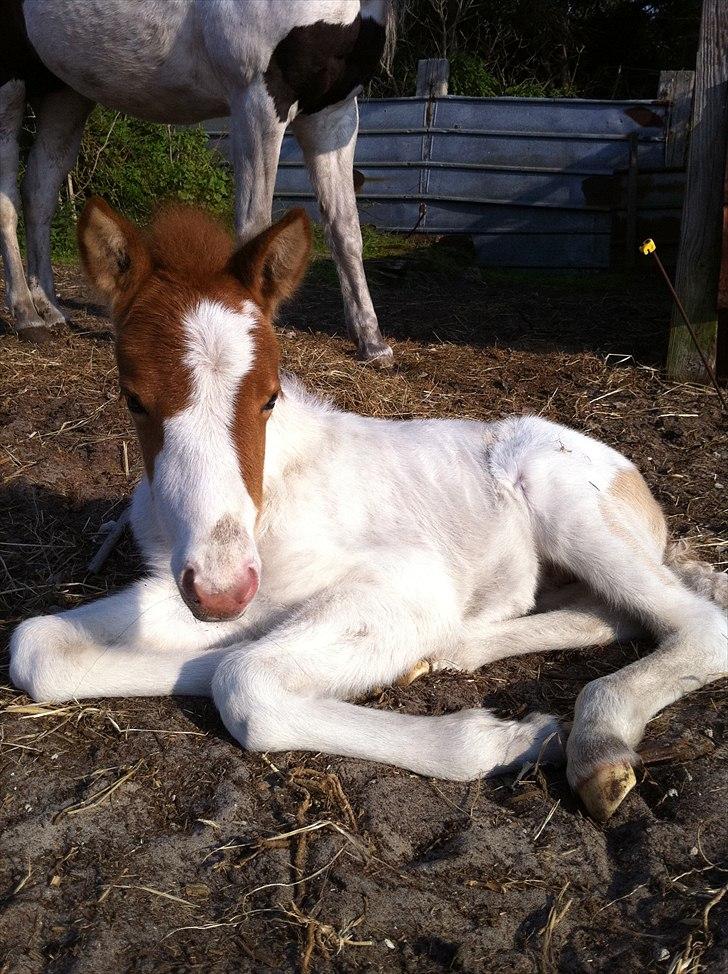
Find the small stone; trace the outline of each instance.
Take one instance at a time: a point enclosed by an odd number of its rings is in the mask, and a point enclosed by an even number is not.
[[[384,943],[384,944],[388,949],[393,950],[395,949],[395,945],[393,941],[389,938],[385,938]]]
[[[690,849],[689,853],[691,857],[694,857],[698,855],[699,851],[698,847],[694,846]]]
[[[207,899],[210,895],[210,889],[204,884],[197,883],[193,884],[190,884],[185,887],[185,892],[188,897],[192,899]]]
[[[56,874],[52,876],[48,884],[52,887],[59,887],[61,884],[61,879],[60,875]]]
[[[673,798],[677,798],[678,796],[678,792],[676,788],[671,788],[666,792],[667,797]]]

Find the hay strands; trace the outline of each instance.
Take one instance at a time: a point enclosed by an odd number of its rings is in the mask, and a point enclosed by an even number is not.
[[[133,777],[144,763],[142,758],[126,772],[109,785],[80,802],[62,809],[54,816],[53,821],[55,822],[64,815],[74,815],[97,808],[107,800],[115,792],[132,777]]]

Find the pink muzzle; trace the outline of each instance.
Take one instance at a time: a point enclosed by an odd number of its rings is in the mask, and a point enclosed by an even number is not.
[[[259,585],[259,575],[254,567],[248,566],[234,585],[222,591],[208,591],[196,580],[194,568],[189,567],[184,570],[181,582],[181,587],[186,600],[192,612],[198,617],[208,621],[221,621],[233,619],[241,615],[257,593]]]

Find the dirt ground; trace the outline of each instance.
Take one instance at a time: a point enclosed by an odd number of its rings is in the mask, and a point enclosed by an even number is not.
[[[35,709],[9,685],[5,658],[0,656],[0,973],[9,972],[408,972],[709,972],[728,971],[728,838],[728,682],[714,683],[666,710],[648,726],[640,784],[606,827],[590,822],[570,793],[562,770],[526,769],[522,775],[466,784],[429,780],[383,765],[305,754],[247,755],[228,737],[209,702],[199,699],[103,700]],[[725,565],[728,440],[711,390],[667,382],[661,372],[669,308],[658,280],[647,271],[631,277],[480,272],[465,253],[422,244],[410,256],[371,261],[368,269],[376,307],[395,348],[397,368],[385,374],[359,367],[341,330],[340,298],[330,264],[321,260],[279,327],[286,365],[344,407],[392,417],[458,415],[492,418],[517,410],[540,413],[600,436],[638,462],[668,515],[674,535],[690,538],[704,558]],[[75,270],[60,269],[58,285],[70,302],[74,324],[51,345],[33,349],[6,332],[0,337],[0,615],[9,629],[22,618],[97,596],[137,576],[141,566],[127,537],[97,577],[86,571],[100,525],[118,515],[140,473],[139,457],[117,392],[110,332]],[[537,708],[569,718],[580,686],[650,649],[629,644],[605,650],[533,656],[467,674],[432,674],[405,690],[387,688],[368,705],[414,713],[440,713],[482,703],[507,716]]]

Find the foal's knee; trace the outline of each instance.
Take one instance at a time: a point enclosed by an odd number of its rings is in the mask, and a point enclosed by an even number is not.
[[[81,641],[74,629],[59,616],[49,615],[29,619],[19,625],[14,631],[10,641],[10,678],[13,684],[36,701],[55,702],[72,699],[74,694],[74,660]]]
[[[222,660],[215,672],[212,684],[212,693],[215,704],[226,727],[239,743],[248,750],[261,751],[284,749],[290,746],[288,728],[291,708],[286,705],[286,697],[269,664],[255,660],[231,657]]]

